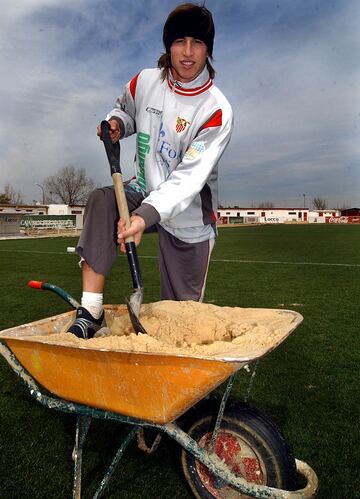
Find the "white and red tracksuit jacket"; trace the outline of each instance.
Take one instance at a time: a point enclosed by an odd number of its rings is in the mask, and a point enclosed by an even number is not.
[[[117,100],[114,109],[108,114],[107,119],[114,117],[120,119],[124,126],[124,137],[137,133],[137,149],[135,163],[136,178],[131,181],[132,187],[143,192],[145,199],[136,212],[144,218],[147,226],[159,221],[163,228],[182,240],[189,242],[198,242],[213,237],[217,208],[217,193],[218,163],[230,139],[233,125],[233,114],[230,104],[222,93],[213,83],[205,66],[201,74],[190,83],[179,83],[169,78],[162,82],[160,69],[144,69],[127,84],[122,95]]]

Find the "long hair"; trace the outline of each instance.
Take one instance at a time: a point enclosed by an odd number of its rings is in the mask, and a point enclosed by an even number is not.
[[[168,76],[171,67],[170,47],[174,40],[186,36],[190,36],[198,38],[206,43],[208,51],[208,56],[206,60],[206,66],[209,72],[210,78],[214,79],[215,75],[215,71],[210,61],[213,60],[212,52],[215,33],[215,28],[211,12],[203,5],[198,5],[191,3],[184,3],[176,7],[169,15],[164,25],[163,32],[163,41],[166,52],[162,54],[158,60],[158,68],[162,69],[162,81]]]

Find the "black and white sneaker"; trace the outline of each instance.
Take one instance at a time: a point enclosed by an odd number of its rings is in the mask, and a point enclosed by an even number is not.
[[[80,306],[76,312],[76,317],[74,321],[69,328],[67,332],[71,333],[80,338],[85,339],[89,339],[93,337],[98,330],[105,326],[104,315],[104,310],[99,319],[95,319],[88,310]]]

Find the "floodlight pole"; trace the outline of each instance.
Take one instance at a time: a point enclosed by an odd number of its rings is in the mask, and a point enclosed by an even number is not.
[[[42,185],[38,183],[35,183],[35,185],[41,188],[42,192],[42,204],[45,205],[45,193],[44,189]]]
[[[304,210],[306,206],[306,195],[304,192],[303,196],[304,200]]]

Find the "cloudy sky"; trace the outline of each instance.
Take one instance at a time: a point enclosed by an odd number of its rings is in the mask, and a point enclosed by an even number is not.
[[[314,197],[326,198],[329,207],[360,206],[360,29],[360,1],[353,0],[207,0],[206,4],[213,13],[216,26],[214,65],[217,71],[216,82],[231,102],[235,116],[235,127],[231,142],[221,161],[219,199],[222,204],[234,204],[245,207],[268,201],[279,207],[302,207],[305,201],[309,208]],[[98,184],[112,184],[103,145],[96,138],[96,126],[112,107],[124,84],[142,68],[155,66],[162,47],[161,39],[162,27],[168,14],[180,1],[167,0],[2,0],[0,22],[0,193],[8,183],[17,191],[21,191],[27,203],[42,199],[41,188],[35,185],[64,166],[83,167]],[[122,141],[122,168],[126,179],[132,174],[131,164],[134,153],[134,139]]]

